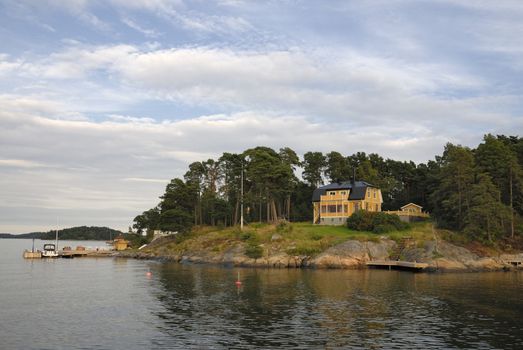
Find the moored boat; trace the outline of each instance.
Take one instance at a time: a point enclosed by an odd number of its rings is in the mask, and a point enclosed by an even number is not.
[[[55,258],[59,256],[57,249],[57,245],[53,244],[44,244],[43,250],[41,253],[41,257],[46,258]]]
[[[47,243],[49,244],[44,244],[42,255],[43,258],[55,258],[59,257],[58,250],[58,229],[56,229],[55,240],[55,244]]]

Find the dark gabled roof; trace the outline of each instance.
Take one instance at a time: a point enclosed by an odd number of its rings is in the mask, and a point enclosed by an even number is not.
[[[312,202],[316,202],[320,201],[321,196],[325,194],[329,190],[335,190],[350,189],[349,200],[360,200],[365,198],[366,190],[367,187],[375,187],[375,186],[364,181],[358,181],[354,182],[348,181],[343,182],[338,182],[329,184],[318,188],[314,190],[312,198]]]

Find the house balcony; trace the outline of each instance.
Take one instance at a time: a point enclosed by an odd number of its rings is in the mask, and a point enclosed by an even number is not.
[[[328,195],[322,195],[320,196],[320,200],[321,202],[334,201],[343,201],[348,200],[348,193],[344,194],[346,195],[337,194],[333,195],[326,194]]]

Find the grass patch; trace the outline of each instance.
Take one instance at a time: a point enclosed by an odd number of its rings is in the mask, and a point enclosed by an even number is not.
[[[411,223],[411,228],[404,231],[393,231],[388,233],[380,234],[369,232],[351,230],[344,226],[332,226],[314,225],[310,223],[282,223],[275,225],[255,223],[245,226],[244,231],[240,231],[239,227],[220,228],[207,226],[203,227],[196,227],[189,233],[160,247],[151,248],[152,251],[160,252],[181,253],[195,251],[201,251],[222,252],[237,244],[244,244],[246,248],[245,254],[253,259],[257,259],[263,256],[264,249],[259,245],[263,244],[271,253],[284,252],[290,255],[301,255],[314,256],[333,246],[348,240],[378,242],[382,236],[398,241],[406,237],[410,237],[419,242],[433,239],[432,224],[428,222]],[[281,236],[278,240],[271,241],[274,234]]]

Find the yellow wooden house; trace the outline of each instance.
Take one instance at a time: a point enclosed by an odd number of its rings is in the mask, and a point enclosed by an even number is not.
[[[113,244],[114,250],[118,251],[122,251],[127,249],[129,246],[130,241],[123,239],[125,238],[121,235],[118,236],[118,237],[114,239]]]
[[[400,210],[392,211],[387,211],[386,214],[391,214],[398,215],[402,221],[409,222],[424,220],[429,218],[429,214],[422,211],[423,207],[414,203],[408,203],[400,208]]]
[[[317,188],[313,193],[313,223],[327,225],[341,225],[345,224],[348,217],[352,215],[355,211],[362,210],[380,212],[383,201],[381,190],[375,186],[364,181],[348,181],[344,182],[333,183]]]
[[[400,208],[402,212],[415,213],[422,213],[422,209],[423,207],[411,202],[405,205]]]

